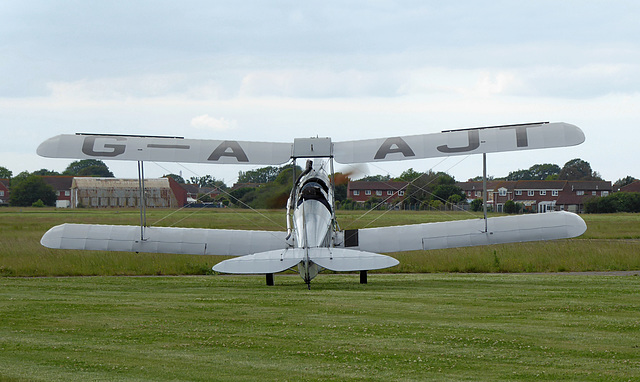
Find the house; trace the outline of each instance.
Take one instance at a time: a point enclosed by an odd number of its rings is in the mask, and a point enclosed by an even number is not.
[[[640,192],[640,181],[636,181],[632,183],[622,187],[617,191],[621,192]]]
[[[351,199],[357,202],[365,202],[374,197],[390,202],[402,200],[404,198],[405,192],[408,182],[402,181],[353,181],[348,183],[347,190],[347,198]]]
[[[192,203],[199,203],[199,198],[203,195],[207,195],[211,198],[217,197],[220,193],[220,189],[216,187],[201,187],[196,184],[179,184],[180,187],[185,190],[186,194],[186,200],[185,204]]]
[[[71,188],[71,207],[76,208],[81,206],[98,208],[117,207],[138,207],[140,203],[140,191],[138,179],[97,178],[91,177],[74,177]],[[167,177],[157,179],[145,179],[145,198],[147,207],[175,208],[180,207],[186,202],[186,192],[179,193],[179,201],[174,192],[175,187],[182,189],[175,181],[171,182]]]
[[[610,181],[568,181],[560,194],[556,202],[556,210],[563,210],[578,213],[582,213],[584,210],[584,202],[593,197],[598,196],[608,196],[612,191],[612,185]]]
[[[9,189],[10,181],[11,180],[2,178],[1,180],[0,178],[0,205],[8,205],[9,203],[9,199],[10,193]]]
[[[56,194],[56,207],[61,208],[69,208],[71,205],[71,188],[73,176],[42,176],[41,178],[49,185],[53,188]]]
[[[563,210],[579,213],[583,211],[584,202],[594,196],[605,196],[610,194],[612,190],[611,181],[578,181],[556,180],[551,181],[543,180],[523,180],[519,181],[487,181],[487,206],[497,212],[503,212],[506,201],[510,200],[523,205],[526,211],[543,213],[548,211]],[[483,183],[474,181],[456,183],[466,194],[468,202],[481,198]]]
[[[563,190],[566,186],[567,181],[561,180],[554,180],[550,181],[542,180],[522,180],[515,183],[514,190],[514,196],[512,200],[517,203],[521,203],[527,211],[542,213],[555,210],[557,200]]]

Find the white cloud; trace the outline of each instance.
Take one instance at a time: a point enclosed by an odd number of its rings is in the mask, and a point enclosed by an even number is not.
[[[228,120],[224,118],[216,118],[212,117],[207,114],[205,114],[193,118],[191,121],[191,126],[198,129],[205,130],[220,131],[232,129],[236,128],[237,122],[234,120]]]

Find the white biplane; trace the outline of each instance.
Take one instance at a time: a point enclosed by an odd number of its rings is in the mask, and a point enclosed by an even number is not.
[[[483,154],[484,177],[486,183],[486,153],[572,146],[584,142],[584,133],[572,124],[543,122],[445,131],[440,133],[339,142],[334,142],[329,138],[296,138],[293,143],[280,143],[186,139],[174,137],[85,134],[55,136],[42,143],[37,150],[40,156],[59,158],[121,160],[138,161],[141,189],[141,226],[63,224],[52,228],[41,238],[41,244],[50,248],[69,249],[239,256],[217,263],[212,269],[223,273],[246,274],[266,274],[267,285],[274,285],[273,275],[295,267],[307,284],[323,269],[348,272],[359,271],[361,283],[367,283],[367,271],[391,267],[400,263],[395,259],[380,253],[447,248],[569,238],[581,235],[586,229],[586,224],[579,216],[568,212],[558,212],[487,218],[479,219],[341,231],[336,220],[334,200],[333,162],[347,164],[414,159],[456,155]],[[142,215],[144,204],[144,161],[197,163],[281,165],[291,161],[295,170],[296,159],[307,159],[306,169],[295,179],[287,205],[287,232],[158,227],[146,227]]]

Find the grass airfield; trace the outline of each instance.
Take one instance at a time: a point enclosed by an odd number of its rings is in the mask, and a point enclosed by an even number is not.
[[[65,222],[105,224],[137,224],[137,210],[75,211],[1,208],[0,213],[0,319],[0,381],[147,380],[303,381],[542,380],[618,381],[640,380],[640,277],[555,274],[514,274],[509,272],[640,270],[640,217],[636,214],[584,215],[589,230],[579,239],[423,252],[394,254],[402,264],[389,270],[395,274],[370,273],[368,285],[360,285],[358,274],[320,274],[313,282],[310,292],[297,274],[277,275],[275,287],[264,286],[264,276],[105,277],[111,275],[144,275],[205,274],[220,258],[214,257],[49,250],[38,245],[39,237],[51,226]],[[214,228],[277,229],[284,224],[283,211],[262,211],[262,217],[224,210],[174,213],[158,210],[149,212],[148,223]],[[358,219],[361,213],[349,212],[339,215],[342,228],[416,223],[474,217],[469,215],[399,212],[370,214],[366,219]],[[101,275],[89,277],[41,277],[67,275]]]
[[[242,381],[396,381],[414,380],[524,381],[533,380],[626,381],[640,379],[640,301],[638,277],[607,276],[456,274],[371,275],[367,285],[359,285],[357,275],[319,275],[309,291],[297,275],[276,276],[276,287],[265,287],[263,277],[253,276],[10,278],[0,278],[0,381],[86,381],[137,380]]]

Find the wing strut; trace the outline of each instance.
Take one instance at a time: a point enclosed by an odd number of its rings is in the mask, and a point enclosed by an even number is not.
[[[483,200],[483,204],[484,224],[484,232],[487,233],[488,231],[487,208],[487,185],[486,164],[487,164],[486,159],[486,153],[483,153],[483,197],[482,195]]]
[[[145,240],[144,235],[144,230],[146,226],[146,204],[145,195],[144,174],[144,170],[143,161],[138,161],[138,177],[140,193],[139,207],[140,209],[140,240],[143,241]]]

